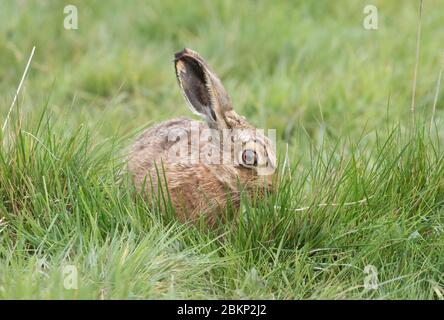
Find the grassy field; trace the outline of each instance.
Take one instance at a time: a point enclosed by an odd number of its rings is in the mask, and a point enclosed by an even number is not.
[[[422,14],[419,58],[416,54],[419,1],[192,1],[28,1],[6,0],[0,4],[0,123],[2,127],[33,45],[37,46],[27,79],[0,139],[0,298],[77,299],[209,299],[254,299],[351,299],[444,299],[444,175],[443,130],[444,98],[437,85],[444,52],[444,1],[425,0]],[[200,52],[221,76],[238,112],[260,128],[277,128],[280,184],[279,191],[251,206],[245,200],[237,220],[212,230],[184,225],[136,197],[124,169],[125,152],[139,131],[148,125],[180,115],[191,115],[178,89],[173,68],[173,54],[186,46]],[[363,7],[369,3],[378,6],[379,29],[363,29]],[[78,8],[78,30],[65,30],[63,7],[73,3]],[[414,71],[416,62],[415,116],[411,112]],[[289,166],[283,167],[287,144]]]

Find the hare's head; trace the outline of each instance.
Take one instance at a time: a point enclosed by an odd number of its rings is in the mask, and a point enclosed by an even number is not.
[[[220,80],[199,54],[189,49],[185,49],[175,55],[175,65],[177,80],[184,96],[191,110],[202,117],[210,128],[222,139],[213,139],[213,142],[218,141],[223,152],[224,162],[228,151],[231,162],[225,162],[221,164],[232,171],[234,170],[239,178],[239,182],[250,186],[264,186],[264,181],[269,187],[272,181],[272,177],[276,167],[276,159],[274,146],[271,141],[264,133],[247,122],[245,118],[239,115],[234,111],[231,100]]]

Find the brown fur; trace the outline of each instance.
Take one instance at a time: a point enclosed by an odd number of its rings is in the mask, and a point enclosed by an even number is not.
[[[228,200],[238,209],[241,188],[251,192],[266,185],[271,186],[272,176],[258,176],[255,170],[241,165],[209,164],[200,162],[195,164],[189,163],[173,162],[169,157],[169,152],[181,146],[187,149],[190,155],[192,147],[190,132],[192,127],[199,128],[199,131],[210,128],[223,129],[248,129],[254,139],[254,143],[261,143],[265,145],[266,155],[275,166],[275,157],[269,140],[263,136],[254,136],[255,130],[245,119],[234,112],[228,95],[217,77],[199,55],[188,49],[176,54],[176,72],[179,84],[187,101],[194,112],[203,116],[206,122],[201,122],[184,118],[179,118],[170,120],[148,129],[140,135],[133,145],[129,159],[128,168],[132,175],[137,188],[141,190],[144,185],[146,193],[156,196],[159,185],[159,175],[161,186],[164,186],[165,177],[171,201],[179,218],[183,221],[197,219],[202,214],[206,214],[208,223],[212,224],[218,212],[225,207]],[[167,136],[173,132],[174,136],[189,137],[172,142]],[[213,141],[199,145],[198,155],[207,147]]]

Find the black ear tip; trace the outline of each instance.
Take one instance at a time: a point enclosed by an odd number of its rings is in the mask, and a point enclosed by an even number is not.
[[[183,50],[176,53],[175,54],[175,60],[178,60],[184,58],[185,56],[189,56],[193,54],[193,51],[187,48],[184,48]]]

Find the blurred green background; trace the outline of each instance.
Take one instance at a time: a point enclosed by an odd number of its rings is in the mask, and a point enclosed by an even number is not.
[[[210,63],[223,80],[238,111],[258,126],[278,129],[278,137],[295,144],[295,133],[302,128],[312,137],[327,133],[333,137],[344,132],[355,134],[380,127],[386,120],[386,112],[396,121],[408,116],[411,100],[419,1],[193,1],[23,1],[3,0],[0,13],[0,114],[3,118],[9,108],[32,46],[36,45],[36,52],[21,100],[25,114],[36,112],[50,96],[49,109],[64,115],[68,130],[83,123],[93,128],[99,137],[125,133],[143,125],[180,115],[190,115],[176,84],[172,61],[174,53],[187,46],[201,53]],[[417,107],[430,115],[442,55],[444,50],[444,1],[426,0],[424,6],[417,92]],[[379,17],[379,30],[367,30],[363,27],[364,5],[377,5]],[[78,8],[78,30],[66,30],[63,25],[65,15],[63,8],[72,3]],[[441,98],[437,105],[438,113],[442,115],[443,103]]]

